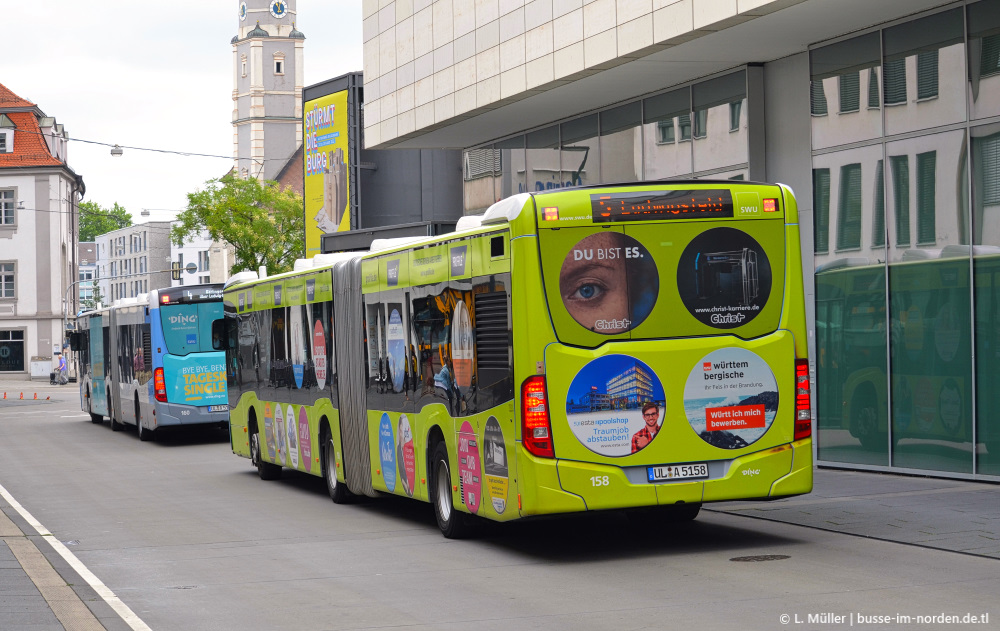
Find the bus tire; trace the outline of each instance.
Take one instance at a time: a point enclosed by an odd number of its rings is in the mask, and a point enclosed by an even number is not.
[[[260,479],[265,480],[275,480],[281,477],[282,468],[277,465],[263,461],[261,454],[259,432],[255,429],[250,439],[251,462],[257,468]]]
[[[135,417],[138,436],[141,442],[150,441],[155,439],[155,435],[154,430],[144,428],[140,415],[140,405],[137,398],[135,401]]]
[[[332,436],[324,432],[326,440],[323,444],[323,461],[324,477],[326,481],[328,492],[332,500],[336,504],[345,504],[350,502],[353,498],[353,494],[347,487],[346,482],[340,482],[337,478],[337,474],[336,451]]]
[[[91,422],[95,424],[99,424],[103,423],[103,416],[92,411],[93,405],[91,395],[88,387],[85,397],[87,399],[88,407],[88,412],[90,416]]]
[[[432,459],[432,468],[433,476],[431,488],[431,500],[439,528],[444,536],[449,539],[461,539],[470,535],[472,530],[471,517],[456,510],[453,504],[450,469],[447,449],[445,441],[439,441],[435,447]]]
[[[111,399],[111,394],[109,390],[107,396],[109,411],[108,415],[111,423],[111,427],[112,431],[120,431],[124,426],[115,418],[114,413],[113,407]]]

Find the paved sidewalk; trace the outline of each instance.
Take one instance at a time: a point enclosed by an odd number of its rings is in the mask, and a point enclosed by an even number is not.
[[[815,472],[813,492],[809,495],[769,502],[730,502],[706,505],[703,510],[724,512],[854,535],[1000,559],[1000,484],[818,468]]]

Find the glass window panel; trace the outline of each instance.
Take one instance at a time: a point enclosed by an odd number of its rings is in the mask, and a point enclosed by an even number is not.
[[[891,174],[892,179],[891,198],[894,211],[896,243],[897,246],[908,246],[910,242],[910,223],[909,218],[910,214],[909,189],[909,156],[905,155],[890,156]]]
[[[860,108],[860,72],[850,72],[839,76],[840,113],[849,113],[858,111]]]
[[[885,115],[886,135],[895,134],[963,121],[966,115],[964,91],[961,86],[965,76],[965,56],[963,40],[963,18],[961,9],[955,9],[898,25],[883,31],[886,73],[885,82],[885,102],[887,107]],[[943,67],[947,72],[938,72]]]
[[[841,166],[840,172],[840,188],[838,198],[838,211],[837,250],[860,249],[861,245],[862,190],[862,170],[860,162]]]
[[[730,131],[732,132],[740,130],[741,120],[742,100],[730,103]]]
[[[744,70],[692,85],[693,123],[693,168],[695,172],[734,166],[748,162],[747,130],[739,126],[732,132],[732,103],[738,103],[741,109],[746,96],[746,74]]]
[[[975,277],[976,343],[977,453],[979,474],[1000,475],[1000,403],[1000,331],[1000,124],[972,128],[972,218],[974,243],[973,262]]]
[[[868,71],[868,88],[867,107],[869,108],[876,109],[880,107],[879,87],[878,72],[878,68],[870,68]]]
[[[525,136],[517,136],[512,138],[498,142],[493,146],[499,152],[501,169],[499,186],[501,198],[527,191],[525,164]]]
[[[572,186],[600,183],[600,151],[598,114],[594,114],[569,121],[560,125],[561,143],[561,167],[563,175],[567,180],[565,186]]]
[[[559,143],[559,129],[556,125],[526,134],[526,157],[528,190],[533,191],[543,191],[562,187],[564,180],[560,166]]]
[[[493,203],[497,201],[494,189],[494,178],[493,174],[494,164],[494,151],[491,146],[467,149],[463,154],[463,208],[465,214],[479,214],[483,212]]]
[[[873,247],[885,246],[885,219],[884,174],[883,161],[879,160],[876,167],[876,181],[874,189],[874,213],[871,242]]]
[[[890,356],[892,360],[893,464],[900,467],[971,473],[972,467],[972,321],[970,291],[967,188],[959,183],[968,178],[965,157],[965,131],[959,130],[888,143],[886,147],[892,169],[905,155],[911,174],[908,185],[916,225],[914,246],[896,245],[897,239],[890,238],[889,258]],[[898,192],[890,185],[886,193],[894,198]]]
[[[875,74],[880,64],[880,42],[879,33],[875,32],[812,50],[810,56],[812,107],[812,133],[814,150],[875,138],[881,135],[881,114],[877,99],[868,98],[868,107],[860,110],[860,88],[862,75],[869,77],[865,72],[874,69]],[[828,98],[839,105],[838,115],[826,116]]]
[[[647,98],[643,102],[643,147],[644,179],[655,180],[686,175],[692,173],[692,156],[690,143],[691,135],[690,112],[691,104],[689,87]]]
[[[973,119],[986,117],[1000,114],[1000,2],[977,2],[968,5],[967,23],[969,28],[968,41],[968,90],[970,106],[970,114]]]
[[[629,182],[642,180],[642,153],[641,102],[638,101],[605,111],[600,113],[601,139],[600,137],[601,182]]]
[[[874,146],[820,155],[813,158],[815,226],[817,237],[815,260],[817,367],[816,420],[818,457],[823,460],[885,466],[889,465],[886,286],[885,249],[862,248],[860,226],[871,226],[877,213],[878,164],[882,159],[882,146]],[[827,251],[830,236],[835,238],[839,249],[850,245],[851,252]],[[828,235],[831,225],[836,226],[836,234]],[[835,218],[828,217],[831,210],[837,214]]]

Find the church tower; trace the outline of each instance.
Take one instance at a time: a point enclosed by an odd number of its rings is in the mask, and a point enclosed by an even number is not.
[[[238,33],[231,41],[234,57],[233,123],[234,129],[234,164],[236,173],[244,177],[251,176],[260,179],[274,179],[302,143],[302,128],[303,52],[305,36],[295,28],[296,0],[240,0],[238,4]]]

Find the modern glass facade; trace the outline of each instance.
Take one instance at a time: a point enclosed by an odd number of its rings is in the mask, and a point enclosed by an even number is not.
[[[466,150],[464,157],[464,201],[466,214],[480,213],[497,200],[519,192],[541,191],[570,186],[678,178],[746,179],[749,160],[749,124],[746,104],[748,73],[743,69],[555,124],[488,145]]]
[[[958,476],[1000,476],[1000,246],[1000,67],[1000,3],[987,1],[957,6],[811,49],[810,53],[815,285],[817,460],[887,469],[932,471]]]

